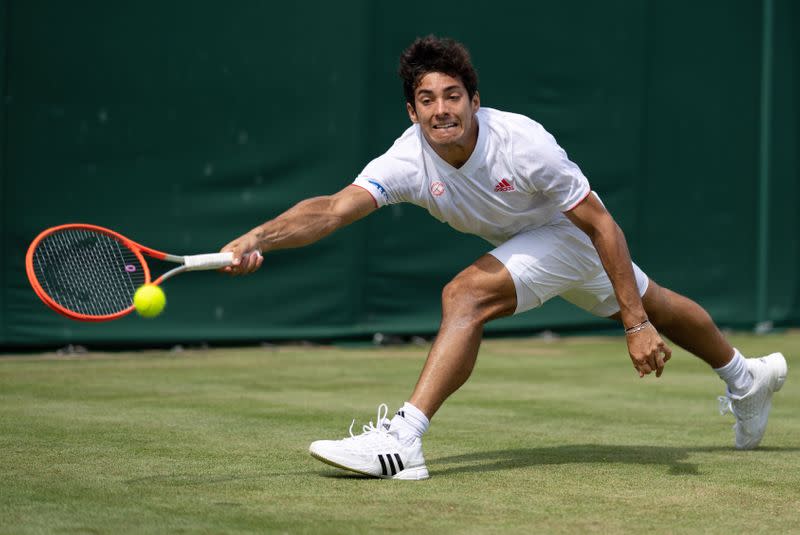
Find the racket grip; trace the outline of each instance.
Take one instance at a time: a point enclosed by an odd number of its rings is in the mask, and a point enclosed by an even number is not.
[[[229,266],[232,264],[233,258],[233,252],[225,252],[223,253],[217,253],[194,255],[189,255],[184,257],[184,265],[187,271],[198,270],[211,270]]]

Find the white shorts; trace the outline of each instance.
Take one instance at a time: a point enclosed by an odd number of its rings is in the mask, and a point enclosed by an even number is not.
[[[611,282],[589,237],[568,220],[564,218],[545,226],[518,234],[488,253],[503,263],[511,274],[516,289],[517,299],[516,314],[538,307],[551,298],[558,296],[597,316],[608,317],[620,310]],[[633,262],[633,269],[640,295],[644,295],[649,283],[648,276]]]

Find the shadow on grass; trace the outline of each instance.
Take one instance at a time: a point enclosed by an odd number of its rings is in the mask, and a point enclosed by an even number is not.
[[[615,464],[662,465],[668,469],[668,473],[674,475],[700,475],[698,465],[687,461],[691,453],[703,453],[726,452],[733,454],[740,454],[729,447],[700,447],[696,448],[682,447],[603,445],[594,444],[579,444],[537,448],[529,448],[487,451],[431,459],[427,466],[433,467],[432,475],[443,475],[460,473],[497,471],[544,465],[579,464],[590,463]],[[748,454],[756,454],[760,452],[800,452],[800,448],[761,448]],[[439,469],[435,467],[443,465],[457,465]]]
[[[320,473],[321,476],[332,479],[349,480],[379,480],[380,478],[344,471],[343,469],[337,471],[327,470]]]
[[[159,474],[125,480],[125,483],[129,485],[158,485],[179,487],[186,486],[203,486],[245,481],[255,481],[267,478],[293,476],[304,476],[313,475],[315,471],[307,470],[302,471],[295,471],[264,473],[254,473],[246,475],[212,475],[189,473],[179,473]]]

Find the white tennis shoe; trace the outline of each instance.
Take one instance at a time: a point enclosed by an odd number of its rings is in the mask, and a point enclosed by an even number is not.
[[[785,381],[787,373],[787,363],[782,353],[774,353],[757,359],[746,359],[747,366],[753,378],[753,384],[749,392],[739,398],[735,397],[729,392],[724,396],[719,397],[721,416],[729,412],[735,416],[736,422],[733,427],[735,434],[735,448],[745,450],[753,449],[758,446],[765,432],[771,405],[772,394],[781,389]]]
[[[340,440],[321,440],[313,442],[308,449],[312,456],[329,465],[378,478],[408,480],[421,480],[429,477],[422,451],[421,439],[417,438],[409,445],[404,445],[390,430],[390,420],[386,418],[388,411],[387,404],[381,404],[378,408],[376,424],[363,425],[363,434],[354,435],[352,430],[355,419],[350,426],[350,437]]]

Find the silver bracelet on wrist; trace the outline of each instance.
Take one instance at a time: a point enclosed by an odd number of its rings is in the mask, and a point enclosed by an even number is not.
[[[629,328],[625,329],[625,334],[628,335],[637,333],[646,328],[648,324],[650,324],[649,320],[644,320],[644,321],[640,323]]]

